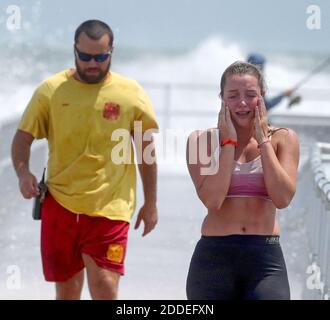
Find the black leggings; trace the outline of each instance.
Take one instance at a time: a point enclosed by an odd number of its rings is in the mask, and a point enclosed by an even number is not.
[[[202,236],[197,244],[191,260],[187,281],[187,299],[192,300],[290,300],[290,291],[285,263],[278,236],[244,235],[230,235],[228,236]]]

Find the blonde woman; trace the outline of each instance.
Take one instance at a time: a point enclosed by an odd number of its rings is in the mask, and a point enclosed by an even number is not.
[[[222,75],[220,96],[222,104],[218,122],[218,128],[205,131],[196,131],[191,134],[187,146],[187,165],[198,195],[208,211],[201,228],[202,235],[192,257],[187,280],[187,299],[242,299],[246,300],[275,299],[290,299],[290,290],[286,268],[279,240],[280,229],[276,219],[276,210],[287,207],[295,194],[298,162],[299,162],[299,143],[297,135],[293,130],[285,128],[274,129],[268,125],[267,114],[264,102],[265,86],[263,77],[259,69],[251,64],[238,61],[229,66]],[[197,154],[201,155],[202,141],[207,141],[206,151],[211,152],[217,170],[209,174],[203,174],[203,169],[211,165],[192,160],[192,145],[198,145]],[[217,141],[214,148],[211,142],[216,133]]]

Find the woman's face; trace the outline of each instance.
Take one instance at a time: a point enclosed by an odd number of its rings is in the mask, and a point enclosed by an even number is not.
[[[240,126],[245,126],[252,124],[255,116],[255,107],[257,106],[258,98],[261,94],[261,91],[258,83],[258,79],[254,76],[249,74],[245,74],[241,75],[231,75],[227,77],[224,89],[223,100],[225,105],[229,108],[233,122]]]

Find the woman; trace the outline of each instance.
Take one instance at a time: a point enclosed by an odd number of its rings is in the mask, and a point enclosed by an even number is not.
[[[258,68],[251,64],[243,62],[235,62],[226,69],[222,76],[220,96],[222,100],[217,129],[210,129],[204,132],[196,131],[190,135],[187,146],[187,162],[189,171],[200,199],[208,209],[208,213],[202,225],[202,236],[195,249],[190,266],[187,281],[187,299],[290,299],[290,291],[285,263],[279,241],[279,226],[275,218],[276,209],[284,208],[288,206],[294,195],[296,188],[297,169],[299,160],[299,142],[296,133],[290,129],[282,128],[276,129],[268,125],[266,110],[263,99],[265,92],[264,79]],[[200,160],[203,150],[214,157],[208,163]],[[209,170],[212,163],[216,165],[216,170]],[[196,157],[195,150],[199,156],[198,161],[190,161]],[[216,144],[212,143],[213,136],[217,137]],[[205,140],[207,149],[202,147]],[[207,167],[209,174],[205,174]]]

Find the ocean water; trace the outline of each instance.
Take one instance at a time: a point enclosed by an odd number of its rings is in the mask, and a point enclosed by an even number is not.
[[[135,79],[142,83],[152,98],[156,109],[164,109],[164,96],[157,96],[158,93],[165,89],[160,86],[169,84],[176,90],[174,100],[169,107],[173,111],[179,109],[187,110],[194,108],[207,111],[217,110],[219,103],[217,96],[219,89],[219,83],[221,74],[228,65],[237,60],[244,60],[249,52],[242,48],[237,44],[228,45],[221,37],[212,36],[205,39],[192,49],[186,50],[139,50],[120,48],[115,48],[111,69],[124,75]],[[49,75],[74,65],[72,50],[71,46],[65,47],[54,46],[50,47],[36,47],[32,44],[23,44],[19,43],[2,49],[0,53],[0,59],[6,63],[0,65],[0,70],[5,76],[0,79],[0,100],[1,104],[0,115],[0,121],[18,115],[23,111],[37,84]],[[312,70],[326,59],[330,54],[292,53],[277,53],[271,52],[265,55],[268,61],[265,72],[269,95],[275,94],[281,90],[293,86],[308,75]],[[330,113],[330,109],[326,107],[326,103],[329,99],[330,81],[330,66],[329,64],[311,78],[296,92],[303,97],[301,105],[288,110],[284,104],[277,107],[276,112],[283,111],[287,113],[319,115]],[[318,101],[318,105],[313,105],[309,102],[314,99]],[[193,86],[189,91],[189,85]],[[155,89],[155,85],[160,85]],[[183,85],[187,86],[184,90]],[[210,96],[212,100],[208,100]]]

